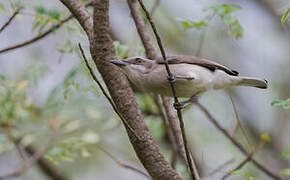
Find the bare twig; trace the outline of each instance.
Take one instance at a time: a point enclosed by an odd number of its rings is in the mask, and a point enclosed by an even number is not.
[[[0,34],[7,26],[8,28],[8,26],[13,20],[23,7],[20,7],[16,9],[12,15],[0,29]]]
[[[277,174],[268,169],[268,168],[256,160],[251,156],[248,156],[251,154],[247,152],[247,151],[235,138],[231,136],[229,132],[220,125],[217,121],[209,112],[204,106],[197,101],[195,103],[205,114],[209,120],[213,123],[215,127],[219,130],[235,145],[240,151],[251,159],[254,164],[255,165],[261,170],[269,176],[277,180],[281,180],[281,177]]]
[[[243,136],[244,136],[246,143],[248,147],[248,150],[249,148],[251,152],[251,150],[252,144],[251,146],[250,140],[246,132],[246,131],[242,125],[241,121],[239,117],[238,112],[232,97],[230,91],[228,89],[226,90],[225,91],[229,97],[230,100],[233,108],[236,119],[237,123],[236,121],[236,127],[235,125],[234,131],[232,136],[234,136],[237,130],[240,128],[241,131]]]
[[[169,83],[171,87],[173,96],[174,96],[174,100],[176,104],[179,104],[179,101],[176,95],[176,90],[174,86],[174,76],[171,72],[166,57],[165,51],[162,44],[161,39],[153,22],[151,18],[149,13],[143,3],[142,0],[138,0],[138,1],[142,8],[152,28],[153,32],[155,36],[160,50],[164,61],[165,62],[165,66],[168,76]],[[186,136],[185,132],[184,123],[182,117],[181,109],[176,109],[177,111],[178,116],[180,124],[180,128],[181,128],[184,145],[185,150],[187,159],[187,161],[190,171],[192,180],[193,179],[200,179],[198,173],[199,172],[194,172],[194,165],[191,160],[190,153],[189,149],[188,148]]]
[[[165,125],[167,135],[169,139],[172,150],[172,152],[171,165],[174,169],[177,161],[177,158],[178,152],[177,147],[178,149],[177,144],[174,137],[175,136],[172,128],[169,122],[168,118],[169,118],[166,112],[165,108],[162,103],[163,103],[163,98],[158,95],[154,95],[154,102],[155,102],[157,106],[161,117]]]
[[[39,159],[43,157],[43,156],[46,152],[48,147],[49,147],[51,140],[49,140],[49,142],[44,145],[41,149],[33,154],[29,159],[25,161],[14,171],[13,172],[6,175],[0,176],[0,180],[3,179],[3,180],[8,178],[15,177],[22,175],[22,174],[36,163]]]
[[[91,67],[90,66],[86,57],[80,43],[78,45],[81,52],[83,58],[87,67],[88,68],[91,75],[94,81],[97,83],[103,94],[107,99],[111,105],[113,109],[120,118],[125,125],[134,135],[138,140],[142,140],[135,132],[127,122],[126,120],[121,114],[118,110],[114,103],[110,97],[106,92],[106,91],[103,87],[100,82],[95,75]]]
[[[71,15],[62,20],[57,24],[48,29],[41,34],[34,37],[30,39],[25,41],[8,47],[1,49],[0,50],[0,54],[6,52],[20,48],[34,43],[35,42],[44,38],[48,35],[50,34],[59,28],[64,24],[70,20],[75,16]],[[85,7],[92,5],[92,2],[90,2],[86,4]]]
[[[69,178],[62,173],[58,168],[53,165],[48,161],[42,157],[38,159],[37,163],[40,169],[43,173],[49,177],[54,180],[68,180]],[[24,148],[27,153],[31,156],[33,156],[36,152],[36,150],[30,145],[28,145],[28,146]]]
[[[120,166],[124,168],[129,169],[138,173],[148,178],[148,179],[152,179],[148,176],[149,175],[139,169],[130,165],[124,163],[118,159],[109,152],[102,147],[101,145],[97,144],[98,149],[105,153],[107,155],[116,163]]]
[[[252,152],[250,153],[249,154],[237,167],[232,170],[235,171],[236,171],[240,169],[247,163],[252,160],[252,158],[256,152],[257,152],[263,147],[266,142],[262,140],[261,140]],[[226,179],[227,178],[232,174],[230,173],[228,173],[222,177],[222,180]]]
[[[163,119],[167,121],[165,123],[167,128],[166,129],[168,134],[171,142],[175,144],[171,144],[173,152],[172,157],[172,161],[171,163],[173,167],[177,159],[176,155],[176,147],[178,152],[178,153],[181,158],[185,163],[186,165],[187,161],[187,160],[185,151],[183,141],[182,133],[178,122],[178,118],[175,112],[169,97],[161,97],[162,103],[163,104],[159,104],[159,102],[155,100],[155,102],[158,108],[163,111],[164,110],[165,112],[161,114]],[[132,16],[136,26],[137,30],[142,42],[145,49],[146,57],[153,60],[157,58],[157,55],[150,40],[149,34],[147,32],[145,26],[145,22],[148,22],[148,20],[144,22],[140,12],[139,11],[139,7],[136,0],[127,0]],[[170,139],[173,138],[169,135],[172,134],[174,139]],[[157,7],[157,4],[153,5]],[[158,0],[155,2],[158,3]],[[152,15],[152,10],[151,13]]]

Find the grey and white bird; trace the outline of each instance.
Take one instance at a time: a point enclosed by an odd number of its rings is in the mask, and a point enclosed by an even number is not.
[[[212,89],[215,90],[227,88],[231,86],[246,86],[266,89],[269,83],[264,79],[240,76],[238,72],[227,67],[206,59],[192,56],[181,56],[168,56],[167,58],[170,70],[175,78],[176,97],[189,98],[198,96],[207,91]],[[113,60],[110,62],[123,69],[129,80],[139,89],[146,92],[151,92],[166,96],[173,96],[168,79],[167,72],[165,68],[163,59],[161,58],[154,60],[138,57],[133,57],[122,60]]]

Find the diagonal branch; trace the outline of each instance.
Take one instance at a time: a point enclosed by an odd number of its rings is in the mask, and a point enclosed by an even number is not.
[[[17,177],[21,175],[27,170],[40,160],[46,152],[51,142],[51,138],[49,141],[49,142],[44,145],[40,150],[35,152],[30,158],[22,163],[17,169],[10,173],[2,176],[0,176],[0,180],[9,178],[13,177]]]
[[[1,49],[0,50],[0,54],[3,53],[20,48],[34,43],[35,42],[44,38],[48,35],[50,34],[59,28],[64,24],[70,20],[75,16],[71,15],[62,20],[57,24],[53,26],[41,34],[34,37],[30,39],[25,41],[8,47]],[[85,4],[85,7],[92,5],[92,2],[90,2]]]
[[[113,109],[120,118],[125,125],[131,132],[135,137],[136,139],[141,140],[142,140],[141,138],[137,136],[137,135],[127,122],[126,120],[118,110],[112,99],[109,96],[103,87],[100,82],[95,75],[91,67],[90,66],[86,57],[80,43],[78,45],[81,52],[81,54],[89,71],[89,72],[93,79],[97,84],[101,90],[103,94],[109,102]]]
[[[120,166],[124,168],[129,169],[138,173],[145,177],[149,178],[151,177],[147,176],[149,175],[139,169],[130,165],[124,163],[118,159],[109,152],[102,147],[101,145],[97,144],[97,146],[99,149],[101,151],[107,155],[115,162]]]
[[[165,63],[165,66],[168,76],[169,83],[171,87],[174,98],[175,104],[179,104],[179,101],[176,95],[176,90],[174,86],[174,76],[171,72],[169,67],[164,48],[162,44],[161,39],[157,32],[157,30],[151,18],[149,13],[143,3],[142,0],[138,0],[138,1],[142,8],[152,28],[154,34],[157,40],[158,45],[162,55],[163,59]],[[187,142],[185,131],[184,124],[182,117],[181,109],[177,109],[177,113],[179,121],[182,134],[183,141],[184,147],[186,154],[187,161],[190,171],[192,180],[193,179],[200,179],[198,173],[195,172],[196,167],[191,159],[191,157]]]
[[[96,0],[94,6],[94,15],[93,19],[94,23],[93,32],[93,38],[89,38],[91,55],[106,85],[115,104],[119,111],[127,121],[127,122],[137,135],[142,138],[142,142],[136,139],[130,130],[125,126],[131,142],[138,157],[150,175],[153,179],[170,180],[181,180],[181,177],[171,168],[169,164],[162,155],[158,147],[153,140],[141,114],[141,112],[136,103],[133,92],[125,76],[118,67],[112,65],[109,61],[115,58],[116,56],[112,40],[110,35],[109,22],[109,0]]]
[[[184,148],[182,136],[180,128],[178,123],[178,119],[169,98],[167,97],[161,97],[162,99],[162,104],[158,105],[158,107],[161,113],[163,111],[160,109],[164,109],[165,113],[166,117],[167,115],[168,125],[170,126],[172,133],[168,133],[173,135],[174,139],[173,143],[175,142],[177,145],[178,151],[184,161],[186,162],[186,156]],[[153,60],[157,58],[157,55],[151,42],[150,39],[149,35],[146,30],[145,24],[139,11],[138,4],[136,0],[127,0],[128,5],[129,7],[134,21],[139,35],[143,45],[145,49],[146,57]],[[160,107],[159,106],[162,106],[163,104],[164,108]],[[155,99],[156,104],[159,104],[158,103]]]
[[[253,158],[247,151],[235,138],[231,136],[229,132],[220,125],[217,121],[209,112],[204,106],[197,101],[194,103],[202,110],[209,120],[213,123],[215,127],[221,131],[238,149],[244,154],[251,159],[255,166],[258,167],[258,168],[269,176],[273,178],[273,179],[280,180],[282,179],[279,175],[275,173],[270,170],[265,166]]]
[[[92,17],[88,12],[84,5],[82,4],[77,0],[60,0],[70,11],[73,15],[78,21],[82,27],[85,31],[89,39],[91,37],[93,33],[93,21]]]
[[[12,15],[0,29],[0,34],[7,26],[8,28],[8,26],[13,20],[23,7],[20,7],[16,9]]]

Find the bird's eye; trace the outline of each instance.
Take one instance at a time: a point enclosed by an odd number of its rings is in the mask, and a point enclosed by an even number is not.
[[[136,58],[136,64],[139,64],[143,62],[141,58]]]

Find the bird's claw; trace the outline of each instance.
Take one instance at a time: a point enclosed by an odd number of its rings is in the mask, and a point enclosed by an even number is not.
[[[185,104],[181,102],[175,102],[173,105],[176,110],[182,110],[183,109]]]

